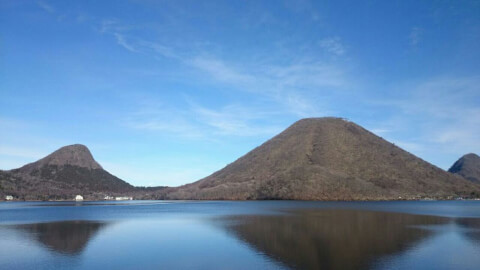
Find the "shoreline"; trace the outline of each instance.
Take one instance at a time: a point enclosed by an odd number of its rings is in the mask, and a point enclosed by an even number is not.
[[[174,201],[178,202],[182,201],[197,202],[209,202],[207,201],[216,202],[227,202],[225,201],[234,202],[250,202],[257,201],[255,202],[264,201],[270,201],[268,202],[277,201],[287,201],[310,202],[390,202],[413,201],[480,201],[480,198],[476,198],[472,199],[468,198],[456,199],[433,199],[396,199],[388,200],[390,199],[367,200],[298,200],[282,199],[260,200],[221,200],[183,199],[143,199],[121,200],[85,200],[81,201],[69,200],[7,200],[0,200],[0,202],[69,202],[73,203],[94,202],[115,202],[138,201]]]

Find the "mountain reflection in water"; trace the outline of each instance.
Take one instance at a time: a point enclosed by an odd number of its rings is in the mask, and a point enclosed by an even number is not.
[[[465,236],[469,239],[474,242],[480,247],[480,218],[460,218],[455,220],[455,223],[460,226],[464,229],[462,232],[464,236]]]
[[[108,224],[104,222],[90,221],[63,221],[61,222],[40,223],[16,225],[15,228],[29,234],[33,238],[51,250],[58,252],[72,255],[76,255],[82,252],[90,239],[94,236],[103,228]]]
[[[238,238],[270,257],[282,262],[290,267],[301,269],[362,269],[371,268],[375,260],[383,256],[397,254],[414,245],[419,241],[433,235],[434,231],[422,228],[426,226],[447,224],[452,222],[451,218],[393,213],[335,209],[331,210],[303,210],[281,215],[249,216],[239,216],[229,217],[221,223]]]

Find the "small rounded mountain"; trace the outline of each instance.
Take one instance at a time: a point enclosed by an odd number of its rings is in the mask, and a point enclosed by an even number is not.
[[[450,172],[461,176],[470,181],[475,183],[480,184],[480,157],[474,153],[470,153],[463,156],[453,164],[449,171]]]

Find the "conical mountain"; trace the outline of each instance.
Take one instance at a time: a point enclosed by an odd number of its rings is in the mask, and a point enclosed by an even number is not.
[[[338,118],[311,118],[298,121],[281,133],[224,168],[205,178],[194,183],[170,190],[161,196],[173,199],[287,199],[312,200],[368,200],[431,197],[447,197],[478,192],[480,187],[434,166],[390,143],[354,123]]]
[[[104,194],[120,194],[134,190],[134,187],[104,170],[94,159],[90,151],[85,145],[75,144],[60,148],[46,157],[17,169],[0,172],[0,182],[1,192],[7,194],[12,194],[17,197],[24,199],[71,199],[77,194],[81,194],[90,199],[98,198],[102,198]]]
[[[463,156],[453,164],[449,171],[450,172],[461,176],[470,181],[475,183],[480,184],[480,157],[474,153],[470,153]]]

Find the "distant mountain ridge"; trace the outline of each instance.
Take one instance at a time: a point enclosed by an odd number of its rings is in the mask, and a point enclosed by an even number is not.
[[[480,184],[480,157],[474,153],[470,153],[463,156],[453,164],[451,168],[447,171],[459,175],[470,181],[475,183]]]
[[[298,121],[281,133],[222,169],[199,181],[176,188],[164,190],[158,195],[162,198],[171,199],[231,199],[235,200],[258,199],[327,200],[368,200],[391,199],[412,199],[425,197],[446,198],[459,195],[478,194],[479,186],[447,172],[409,153],[352,122],[337,118],[328,117],[326,118],[311,118]]]
[[[103,199],[104,195],[115,196],[133,196],[144,199],[254,200],[273,199],[300,200],[386,200],[431,198],[446,199],[458,196],[469,197],[478,197],[480,193],[480,184],[476,181],[478,174],[478,156],[471,154],[462,158],[451,169],[454,174],[445,171],[409,153],[352,122],[339,118],[327,117],[325,118],[310,118],[299,120],[284,131],[222,169],[199,181],[179,187],[135,187],[104,170],[95,160],[87,147],[79,144],[66,146],[39,160],[16,169],[0,172],[0,196],[11,195],[19,199],[32,200],[72,200],[76,194],[84,195],[85,199]]]

